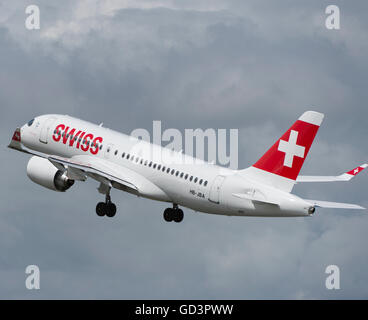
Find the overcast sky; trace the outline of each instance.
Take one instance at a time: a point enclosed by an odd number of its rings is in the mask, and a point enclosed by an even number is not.
[[[366,1],[327,1],[161,0],[104,0],[30,1],[40,6],[42,29],[30,31],[25,28],[25,8],[31,2],[0,0],[0,68],[1,144],[0,275],[0,298],[66,298],[239,299],[256,298],[299,299],[368,298],[368,212],[318,210],[314,217],[282,219],[215,216],[200,214],[185,208],[185,219],[181,224],[165,223],[162,217],[165,204],[139,198],[115,190],[111,193],[119,211],[114,219],[100,218],[95,214],[95,204],[103,199],[94,180],[77,184],[65,194],[54,193],[34,184],[27,178],[25,169],[29,157],[6,148],[15,129],[38,114],[61,113],[85,119],[127,133],[137,128],[152,130],[152,120],[161,120],[163,129],[239,128],[239,167],[244,168],[254,163],[279,136],[306,110],[325,112],[326,117],[303,169],[302,174],[339,174],[367,161],[368,27]],[[349,183],[296,185],[293,192],[306,198],[357,203],[367,207],[367,174],[363,173]],[[31,292],[25,288],[25,267],[33,263],[41,269],[41,290]],[[325,267],[332,264],[339,265],[341,274],[341,290],[325,289]],[[325,9],[328,4],[337,4],[341,12],[341,30],[327,30]]]

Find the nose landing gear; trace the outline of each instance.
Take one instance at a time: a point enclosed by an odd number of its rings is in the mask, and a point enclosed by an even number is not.
[[[176,223],[180,223],[183,220],[184,216],[183,210],[179,209],[177,204],[175,204],[174,203],[173,208],[166,208],[163,214],[164,219],[166,222],[170,222],[175,221]]]

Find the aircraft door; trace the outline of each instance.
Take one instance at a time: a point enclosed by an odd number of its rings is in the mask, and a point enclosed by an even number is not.
[[[48,138],[51,128],[52,124],[55,122],[56,118],[54,117],[50,117],[45,120],[43,125],[41,129],[40,136],[40,142],[47,144],[48,142]]]
[[[225,179],[225,177],[220,175],[216,177],[212,185],[210,190],[209,201],[219,204],[220,202],[220,193],[221,187]]]

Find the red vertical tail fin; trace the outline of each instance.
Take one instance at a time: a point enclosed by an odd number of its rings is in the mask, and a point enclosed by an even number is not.
[[[243,171],[259,178],[263,181],[283,190],[290,192],[301,169],[324,117],[322,113],[311,111],[307,111],[297,120],[253,166]]]

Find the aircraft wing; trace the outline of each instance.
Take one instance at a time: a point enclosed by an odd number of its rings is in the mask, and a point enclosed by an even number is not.
[[[298,176],[296,182],[324,182],[345,181],[349,181],[368,166],[368,164],[363,164],[347,172],[337,176]]]
[[[316,200],[310,200],[306,199],[304,200],[310,203],[314,206],[324,208],[346,209],[357,209],[364,210],[367,209],[363,207],[355,204],[341,203],[336,202],[332,202]]]
[[[102,159],[98,159],[84,155],[79,156],[75,156],[71,158],[65,158],[57,156],[50,156],[46,157],[55,167],[61,170],[67,170],[67,174],[70,179],[84,181],[88,176],[100,182],[107,187],[114,187],[126,191],[134,193],[138,193],[138,188],[134,182],[137,180],[136,173],[127,168],[115,166],[116,165],[110,163],[106,164]],[[101,185],[99,191],[104,194],[102,187]]]

